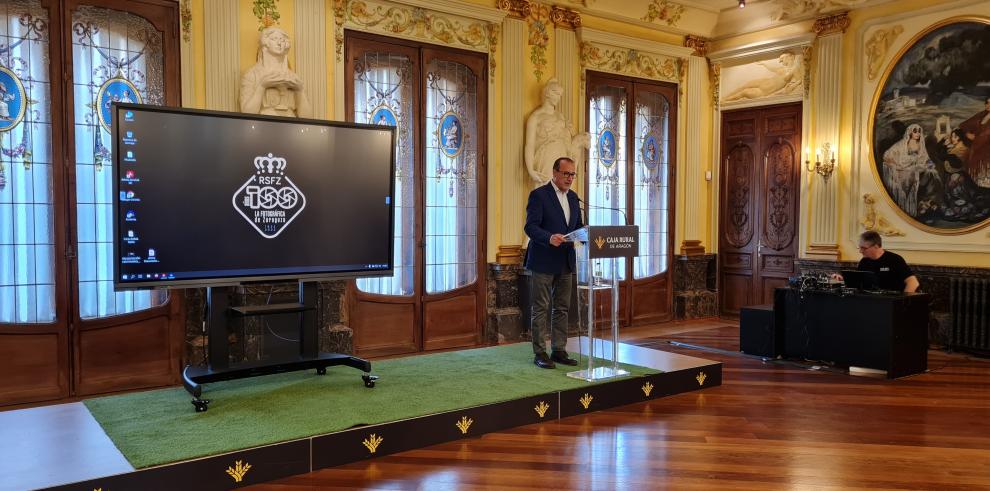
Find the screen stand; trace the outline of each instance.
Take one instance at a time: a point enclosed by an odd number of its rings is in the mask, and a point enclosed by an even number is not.
[[[183,386],[195,398],[191,401],[197,412],[206,412],[210,400],[201,399],[203,384],[315,368],[318,375],[325,375],[327,366],[346,365],[365,372],[362,378],[366,387],[373,388],[378,377],[370,374],[371,366],[369,361],[345,354],[318,352],[318,328],[316,310],[317,287],[315,282],[299,282],[298,303],[288,303],[229,307],[229,287],[207,287],[206,318],[206,330],[208,338],[208,367],[186,366],[183,372]],[[239,318],[274,315],[278,318],[265,320],[265,326],[277,337],[276,331],[282,333],[296,331],[298,335],[298,352],[275,360],[265,360],[237,363],[232,366],[230,362],[229,328],[232,321]]]

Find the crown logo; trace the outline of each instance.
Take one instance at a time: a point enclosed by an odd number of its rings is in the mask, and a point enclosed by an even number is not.
[[[281,174],[287,166],[286,159],[279,157],[274,157],[272,153],[268,153],[267,156],[257,156],[254,160],[254,165],[259,172],[265,172],[270,174],[275,173]]]
[[[383,437],[377,436],[373,432],[370,436],[362,441],[363,445],[369,450],[371,454],[375,453],[378,447],[383,441]]]
[[[603,237],[599,236],[594,241],[598,248],[601,249],[604,245],[606,241]]]
[[[649,397],[654,387],[654,385],[648,381],[641,387],[641,389],[645,396]]]
[[[540,401],[538,405],[534,407],[535,412],[536,411],[540,418],[543,418],[550,407],[551,406],[544,401]]]
[[[457,427],[463,434],[467,434],[469,428],[473,423],[473,419],[463,416],[459,422],[455,423]]]
[[[252,466],[248,463],[243,463],[243,465],[241,460],[236,460],[234,467],[228,467],[225,472],[232,477],[234,481],[238,483],[242,481],[244,477]]]
[[[699,384],[699,386],[703,385],[707,377],[705,373],[703,372],[699,372],[699,373],[695,378]]]
[[[594,397],[587,393],[586,392],[580,400],[579,398],[579,401],[584,408],[584,409],[588,409]]]

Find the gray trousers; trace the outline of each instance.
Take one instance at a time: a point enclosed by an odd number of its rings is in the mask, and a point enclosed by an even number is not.
[[[551,350],[556,351],[564,351],[566,346],[568,322],[568,311],[574,285],[575,273],[547,274],[534,272],[532,274],[532,334],[533,352],[537,354],[546,352],[545,339],[547,328],[551,330]]]

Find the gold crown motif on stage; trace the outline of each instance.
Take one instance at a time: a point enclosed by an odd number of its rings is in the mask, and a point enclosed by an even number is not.
[[[606,241],[603,237],[599,236],[599,237],[595,239],[595,243],[599,249],[602,249]]]
[[[254,165],[259,171],[271,174],[273,173],[277,173],[281,174],[287,165],[286,159],[279,157],[274,157],[272,153],[268,153],[267,156],[257,156],[254,160]]]
[[[705,373],[703,372],[699,372],[699,374],[694,378],[698,381],[699,385],[703,385],[707,377]]]

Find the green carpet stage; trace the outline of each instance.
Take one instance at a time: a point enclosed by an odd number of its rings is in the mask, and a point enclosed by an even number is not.
[[[83,402],[110,445],[126,460],[126,464],[88,477],[85,472],[59,477],[27,487],[62,485],[55,489],[225,489],[268,481],[332,466],[528,424],[533,424],[721,384],[720,363],[620,344],[620,356],[631,376],[593,383],[565,376],[576,367],[541,370],[534,366],[529,342],[495,347],[406,357],[372,362],[373,372],[381,378],[373,389],[364,387],[359,371],[344,367],[330,368],[325,375],[302,371],[208,384],[202,397],[212,400],[209,411],[198,414],[190,403],[191,396],[180,387],[92,399]],[[13,469],[14,474],[30,474],[22,469]]]

